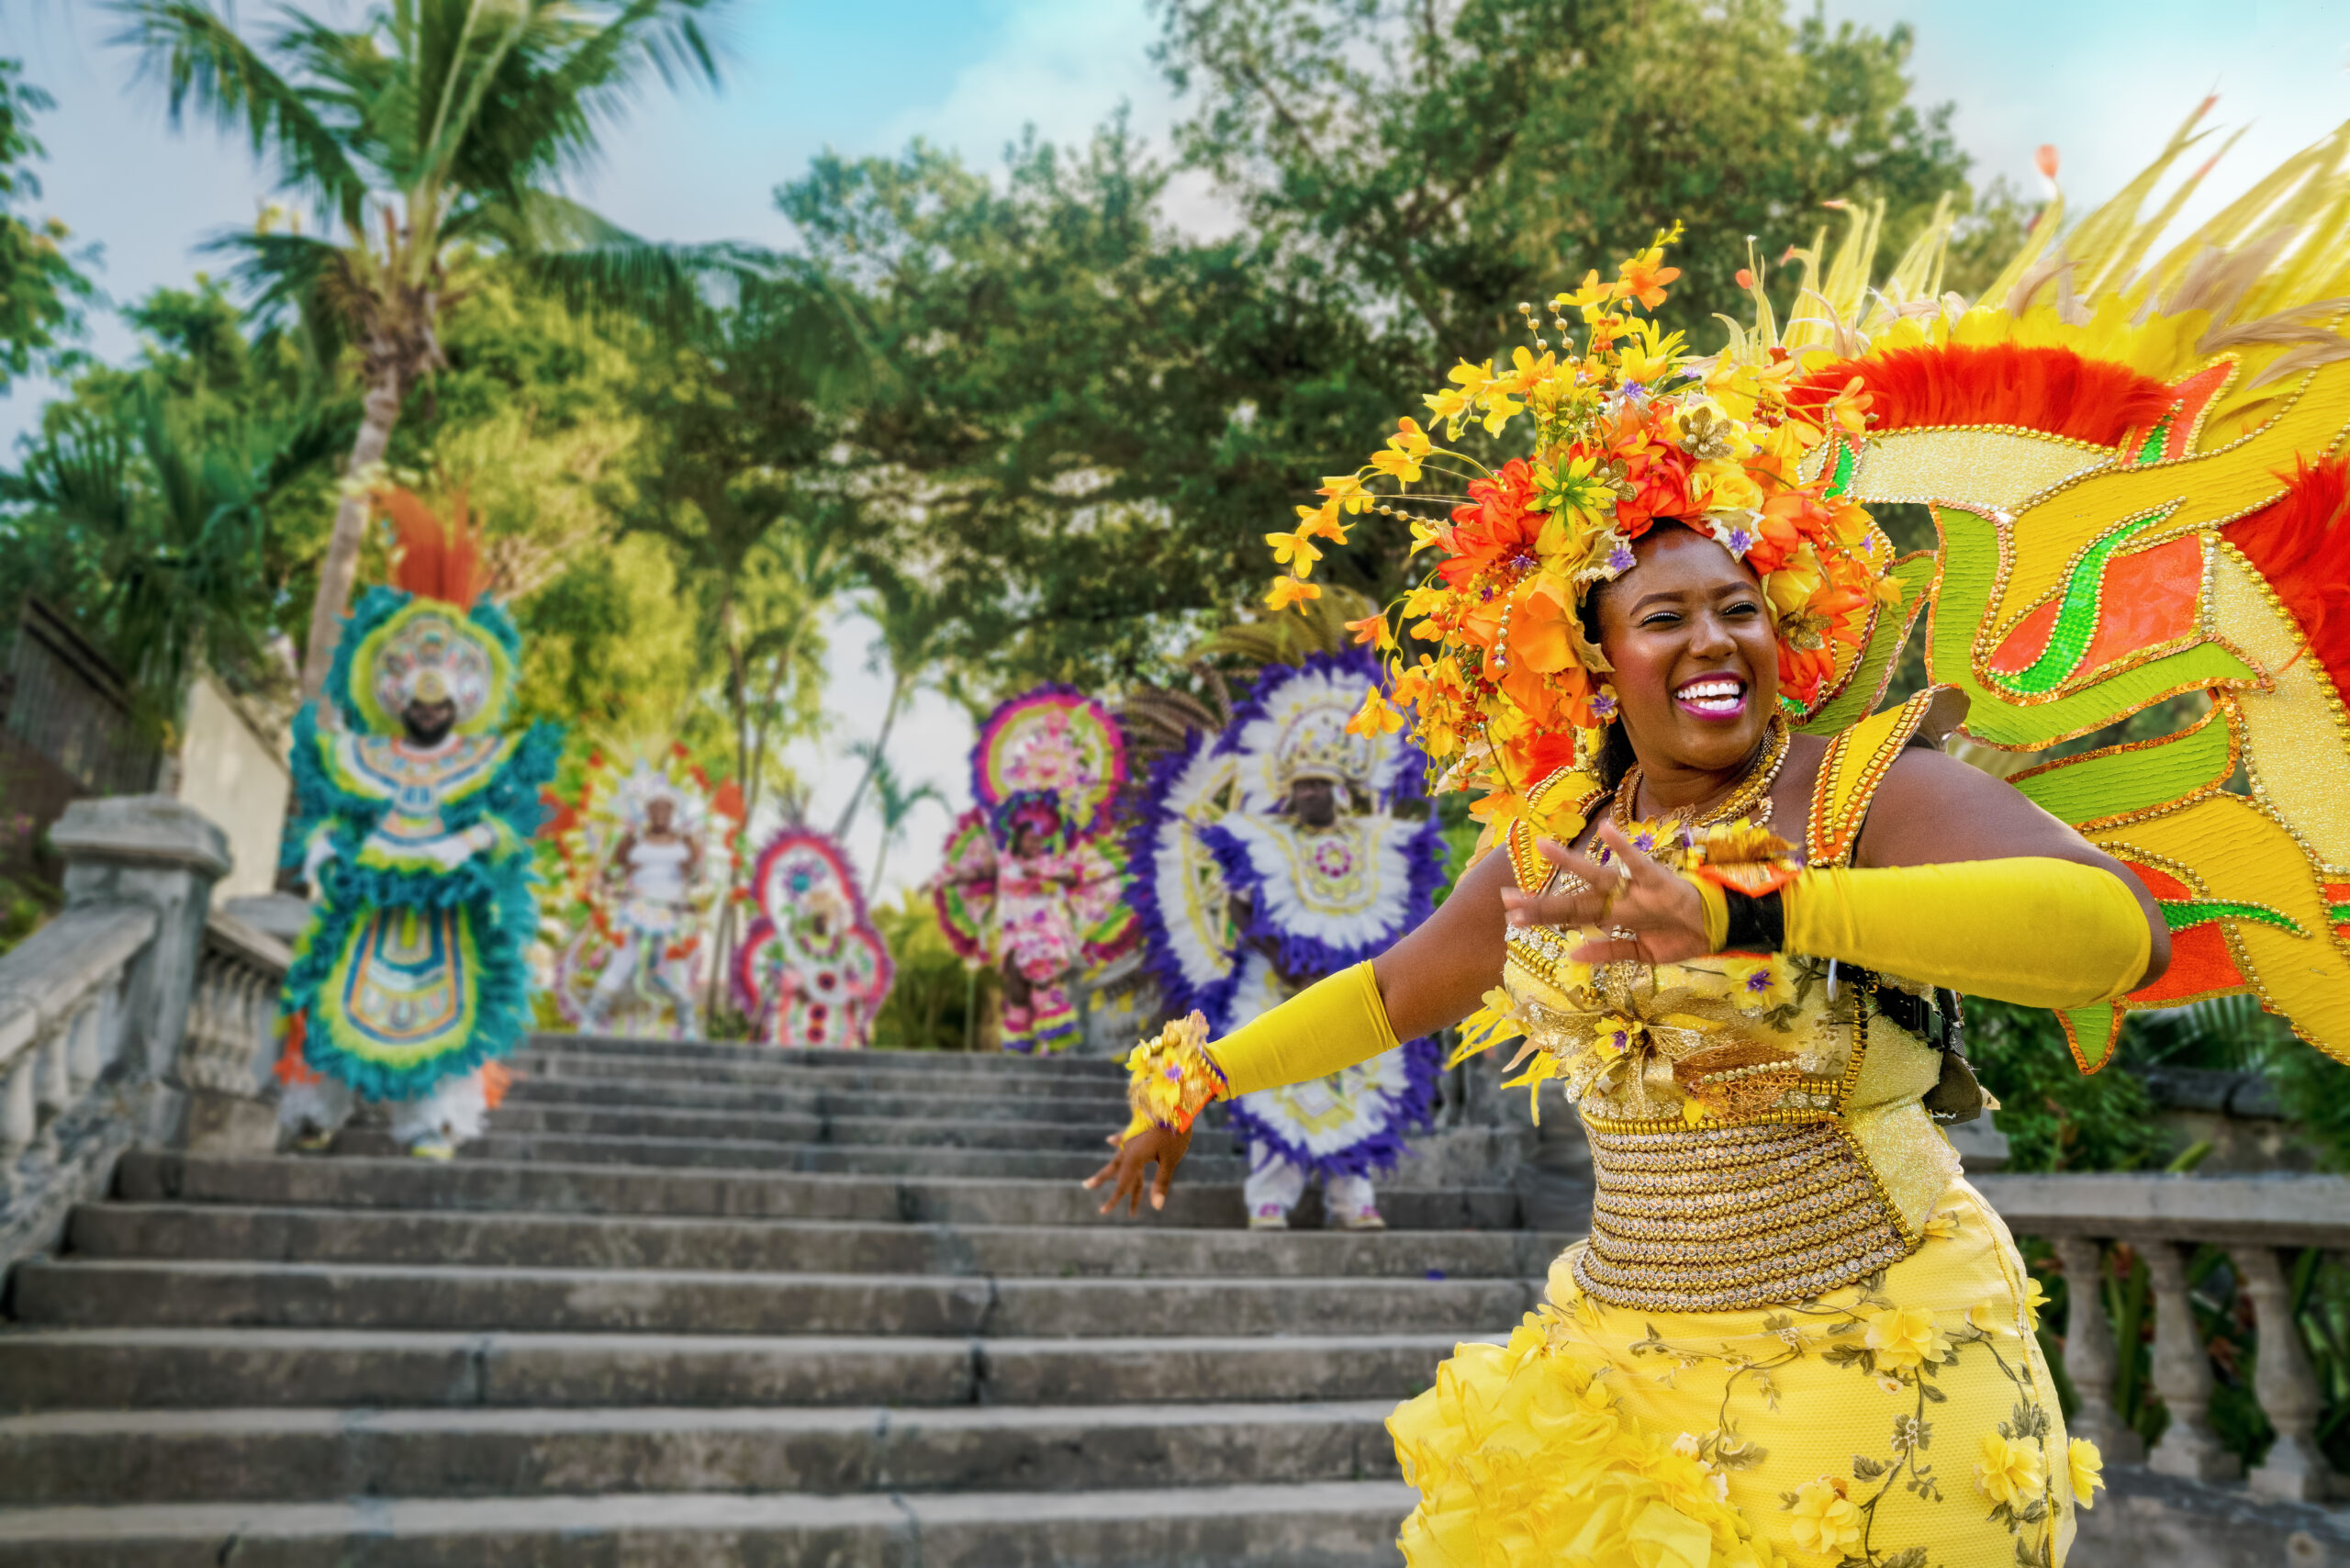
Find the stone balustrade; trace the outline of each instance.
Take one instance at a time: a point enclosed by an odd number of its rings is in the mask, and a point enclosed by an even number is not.
[[[266,1089],[270,1001],[289,960],[283,943],[210,908],[211,887],[231,866],[221,830],[185,804],[164,796],[133,796],[76,801],[50,831],[50,845],[64,864],[65,909],[0,960],[0,1268],[50,1246],[72,1204],[102,1193],[119,1154],[137,1144],[196,1146],[269,1137]]]
[[[2288,1253],[2313,1248],[2350,1255],[2350,1178],[2300,1175],[2253,1176],[2036,1175],[1986,1177],[1977,1183],[2012,1229],[2051,1241],[2070,1287],[2063,1361],[2079,1401],[2071,1429],[2098,1442],[2111,1462],[2143,1463],[2155,1473],[2202,1483],[2245,1481],[2254,1496],[2287,1502],[2319,1503],[2347,1493],[2314,1440],[2321,1395],[2288,1302]],[[2265,1459],[2248,1476],[2213,1432],[2207,1417],[2216,1381],[2190,1301],[2188,1265],[2204,1244],[2224,1250],[2236,1288],[2251,1307],[2256,1338],[2253,1393],[2277,1434]],[[2128,1242],[2148,1263],[2154,1315],[2151,1380],[2168,1413],[2168,1424],[2151,1453],[2117,1416],[2113,1400],[2121,1363],[2099,1282],[2108,1244]]]

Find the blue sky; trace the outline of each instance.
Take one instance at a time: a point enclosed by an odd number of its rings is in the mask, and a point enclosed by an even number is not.
[[[826,146],[852,154],[892,151],[918,134],[990,164],[1028,122],[1054,140],[1078,140],[1123,101],[1146,136],[1160,137],[1180,110],[1145,57],[1157,26],[1142,0],[738,0],[723,90],[649,95],[578,193],[609,216],[643,234],[677,239],[789,240],[770,194]],[[1828,0],[1830,19],[1914,28],[1919,97],[1955,103],[1954,130],[1983,179],[2001,173],[2034,189],[2033,149],[2056,143],[2069,199],[2090,203],[2121,185],[2205,93],[2221,95],[2213,120],[2253,129],[2213,179],[2204,211],[2276,160],[2350,118],[2350,4],[2300,0]],[[207,233],[250,221],[265,192],[243,151],[205,131],[172,136],[154,95],[132,87],[128,62],[104,43],[109,28],[93,0],[16,0],[0,12],[0,42],[61,104],[38,128],[50,148],[44,207],[106,251],[101,282],[118,299],[187,278]],[[796,759],[820,780],[818,815],[854,781],[845,751],[878,710],[881,679],[865,667],[867,638],[853,621],[836,628],[831,735]],[[964,800],[968,723],[955,707],[933,697],[901,729],[900,767]],[[945,821],[927,810],[890,867],[897,886],[929,873]],[[24,428],[41,394],[36,384],[0,402],[0,442]],[[1192,188],[1180,211],[1202,225],[1219,218],[1212,195]],[[112,356],[130,346],[118,324],[99,322],[93,347]],[[314,0],[314,12],[357,14],[353,0]],[[870,862],[870,830],[852,846]]]

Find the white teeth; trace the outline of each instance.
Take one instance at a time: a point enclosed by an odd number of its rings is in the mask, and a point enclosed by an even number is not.
[[[1743,692],[1741,684],[1732,680],[1694,682],[1679,689],[1676,695],[1685,700],[1701,700],[1710,699],[1736,700]]]

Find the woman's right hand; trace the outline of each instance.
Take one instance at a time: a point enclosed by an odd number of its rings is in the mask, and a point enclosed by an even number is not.
[[[1121,1134],[1113,1134],[1108,1141],[1119,1146],[1112,1160],[1082,1183],[1091,1192],[1109,1182],[1112,1193],[1099,1212],[1109,1215],[1122,1199],[1128,1202],[1130,1216],[1137,1214],[1146,1185],[1146,1170],[1155,1163],[1158,1167],[1157,1176],[1147,1182],[1153,1210],[1162,1210],[1176,1170],[1188,1152],[1192,1135],[1189,1129],[1178,1135],[1154,1125],[1121,1140]]]

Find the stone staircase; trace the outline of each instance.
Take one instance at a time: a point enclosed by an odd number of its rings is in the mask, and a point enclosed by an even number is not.
[[[412,1161],[359,1128],[326,1158],[131,1153],[111,1200],[75,1211],[62,1255],[16,1271],[0,1341],[0,1565],[177,1566],[900,1564],[1385,1564],[1412,1494],[1399,1482],[1382,1421],[1460,1338],[1504,1335],[1534,1302],[1560,1238],[1516,1227],[1526,1203],[1507,1186],[1384,1191],[1387,1234],[1242,1229],[1238,1160],[1205,1134],[1164,1215],[1113,1226],[1078,1186],[1124,1114],[1120,1070],[1108,1061],[828,1053],[547,1036],[514,1064],[521,1077],[484,1140],[452,1165]]]

